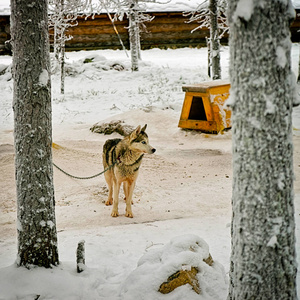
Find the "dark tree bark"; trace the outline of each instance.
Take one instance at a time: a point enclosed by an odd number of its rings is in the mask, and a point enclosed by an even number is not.
[[[76,256],[77,269],[77,273],[80,273],[84,271],[85,269],[85,241],[83,240],[79,242],[77,247]]]
[[[17,219],[18,241],[18,255],[17,264],[28,268],[32,265],[41,266],[48,268],[59,263],[58,256],[53,179],[52,156],[51,94],[50,71],[47,2],[46,0],[11,0],[11,26],[13,46],[13,64],[14,94],[13,98],[14,120],[16,181],[18,214]]]
[[[250,3],[246,1],[230,0],[229,5],[230,43],[230,56],[231,104],[233,112],[233,153],[232,242],[229,299],[234,300],[297,299],[296,288],[295,228],[293,190],[293,153],[291,116],[294,93],[291,72],[291,44],[289,27],[293,10],[289,1],[276,1],[272,0],[252,1],[247,9],[243,6]]]

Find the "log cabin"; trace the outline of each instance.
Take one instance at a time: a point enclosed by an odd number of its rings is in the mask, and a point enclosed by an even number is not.
[[[155,17],[152,21],[146,23],[146,30],[141,32],[141,49],[160,48],[200,47],[206,46],[206,37],[210,37],[208,28],[204,28],[191,32],[198,26],[197,22],[188,23],[189,18],[184,16],[182,11],[177,11],[172,7],[173,11],[163,10],[165,11],[155,11],[151,10],[148,14]],[[107,14],[101,13],[89,18],[79,17],[77,20],[79,25],[69,28],[67,33],[74,37],[66,43],[66,51],[105,49],[122,49],[119,39]],[[5,11],[0,10],[0,54],[7,54],[10,52],[5,46],[5,42],[10,41],[10,18],[9,9]],[[114,22],[120,37],[127,50],[129,48],[128,19],[124,18],[122,21],[118,20]],[[300,8],[296,8],[296,18],[291,25],[291,37],[293,42],[300,42]],[[221,39],[221,44],[225,46],[228,42],[228,34]],[[50,42],[53,36],[50,29]]]

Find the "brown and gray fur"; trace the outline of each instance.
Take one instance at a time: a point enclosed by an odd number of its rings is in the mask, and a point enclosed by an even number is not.
[[[131,206],[133,192],[143,157],[145,153],[152,154],[156,151],[149,143],[148,136],[145,131],[147,126],[146,124],[142,129],[140,125],[129,135],[122,139],[110,139],[106,141],[103,147],[103,165],[105,169],[117,161],[115,165],[105,173],[105,179],[107,183],[109,191],[108,199],[105,204],[108,205],[113,205],[111,216],[116,218],[119,214],[118,211],[119,193],[122,182],[123,183],[126,205],[126,217],[133,217]]]

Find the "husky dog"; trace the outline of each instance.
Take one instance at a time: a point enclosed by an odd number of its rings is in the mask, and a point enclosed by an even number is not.
[[[116,218],[118,215],[118,206],[120,186],[123,183],[126,205],[126,217],[133,217],[131,206],[133,192],[138,175],[140,164],[141,166],[142,159],[145,153],[152,154],[157,150],[149,145],[148,135],[145,132],[147,125],[142,128],[139,126],[130,134],[122,139],[110,139],[106,141],[103,147],[103,165],[105,169],[112,165],[113,165],[109,170],[105,172],[105,179],[107,183],[109,191],[108,199],[105,204],[108,205],[113,205],[111,216]]]

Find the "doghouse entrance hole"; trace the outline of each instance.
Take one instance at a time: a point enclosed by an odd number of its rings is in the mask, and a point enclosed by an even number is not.
[[[206,113],[205,112],[204,108],[203,101],[202,97],[193,97],[188,119],[194,120],[198,120],[207,121]]]

